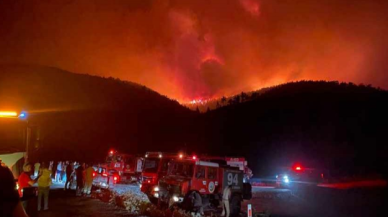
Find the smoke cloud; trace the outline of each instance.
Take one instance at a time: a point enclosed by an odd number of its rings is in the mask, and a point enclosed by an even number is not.
[[[347,1],[329,0],[314,1],[308,0],[142,0],[135,1],[115,0],[106,1],[46,0],[42,1],[0,0],[0,64],[22,63],[52,66],[75,72],[115,77],[143,84],[165,95],[183,102],[195,99],[217,97],[253,90],[290,81],[306,79],[319,80],[334,80],[370,84],[388,89],[388,77],[386,60],[388,56],[388,42],[385,38],[388,32],[388,3],[383,0],[368,1],[358,0]]]

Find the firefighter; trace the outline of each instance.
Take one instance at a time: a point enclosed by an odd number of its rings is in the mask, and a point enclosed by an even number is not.
[[[201,196],[196,192],[193,192],[192,196],[193,200],[193,206],[194,210],[196,213],[202,215],[200,216],[204,216],[203,205]]]
[[[92,166],[91,165],[90,163],[85,171],[85,181],[84,194],[90,194],[91,192],[92,185],[93,181],[93,174],[94,170]]]
[[[230,216],[230,205],[229,200],[231,197],[231,186],[227,186],[227,188],[226,186],[223,192],[222,199],[222,206],[223,210],[221,216],[228,217]]]

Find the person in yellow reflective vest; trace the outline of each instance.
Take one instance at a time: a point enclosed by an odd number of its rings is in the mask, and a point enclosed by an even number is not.
[[[43,162],[40,167],[39,173],[38,186],[38,211],[42,210],[41,209],[41,203],[42,195],[44,198],[44,210],[48,210],[48,200],[50,187],[52,183],[51,174],[51,170],[48,169],[46,164]]]
[[[90,194],[91,192],[91,190],[93,182],[93,172],[95,172],[92,166],[91,165],[90,163],[87,167],[87,169],[85,171],[85,179],[84,194]]]

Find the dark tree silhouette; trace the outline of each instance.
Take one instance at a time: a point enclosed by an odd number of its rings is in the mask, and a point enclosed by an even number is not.
[[[221,102],[224,106],[227,101],[226,97],[224,95],[221,99]]]
[[[241,100],[241,102],[245,102],[248,98],[248,95],[246,93],[242,92],[241,92],[240,96]]]

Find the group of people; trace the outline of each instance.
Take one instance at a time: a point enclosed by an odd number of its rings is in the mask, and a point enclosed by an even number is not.
[[[65,183],[64,184],[64,190],[68,190],[72,188],[74,181],[76,181],[76,194],[79,195],[85,194],[87,195],[91,193],[91,189],[93,180],[93,174],[94,170],[92,166],[84,163],[70,162],[69,161],[63,162],[55,162],[51,161],[48,168],[51,173],[51,177],[53,182],[61,184]],[[40,174],[38,166],[41,164],[37,163],[35,165],[35,174]],[[36,177],[39,175],[35,175]]]
[[[91,165],[81,164],[74,162],[57,162],[59,163],[51,162],[50,163],[42,162],[33,164],[31,163],[25,163],[23,167],[23,172],[19,175],[17,183],[15,183],[13,175],[9,168],[0,161],[0,175],[1,179],[0,184],[0,199],[1,203],[0,208],[0,216],[27,216],[25,213],[28,204],[28,200],[22,201],[20,199],[23,195],[23,189],[37,185],[38,189],[38,203],[37,210],[48,210],[48,204],[50,187],[53,182],[58,183],[64,183],[64,189],[67,190],[71,189],[73,183],[76,179],[76,195],[90,195],[92,186],[94,169]],[[42,205],[42,197],[43,199],[43,208]]]

